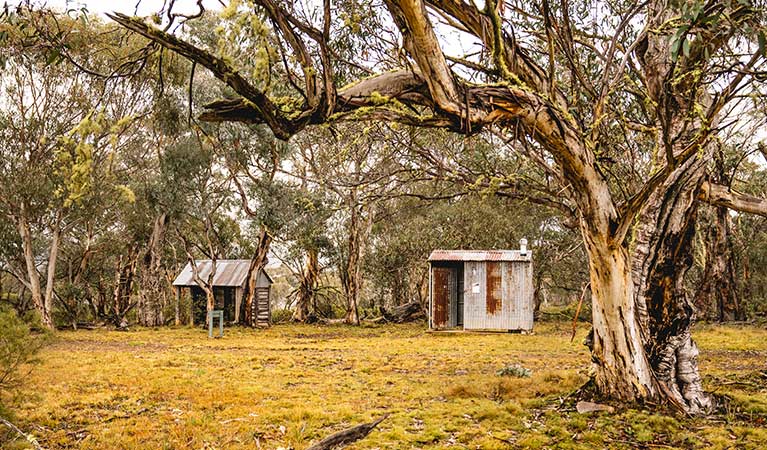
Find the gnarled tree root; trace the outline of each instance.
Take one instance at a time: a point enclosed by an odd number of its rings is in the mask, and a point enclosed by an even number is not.
[[[307,448],[306,450],[329,450],[343,447],[364,438],[376,427],[390,415],[387,414],[382,417],[372,422],[358,425],[335,433],[323,439],[317,443]]]
[[[2,424],[9,428],[20,436],[24,438],[31,446],[37,450],[43,450],[43,448],[38,442],[36,438],[32,435],[26,433],[9,421],[1,417],[0,418],[0,424]]]

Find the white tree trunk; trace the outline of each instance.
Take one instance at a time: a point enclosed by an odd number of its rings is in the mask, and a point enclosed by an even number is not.
[[[22,203],[20,210],[17,224],[19,232],[21,238],[30,291],[33,303],[40,316],[43,325],[49,328],[53,329],[53,322],[44,300],[39,275],[37,271],[33,245],[33,241],[30,228],[26,214],[26,209],[24,204]]]
[[[654,397],[657,392],[651,368],[645,353],[640,324],[635,307],[628,251],[623,247],[611,247],[603,238],[591,239],[587,237],[587,252],[589,256],[592,299],[593,334],[591,345],[595,374],[594,381],[599,392],[608,397],[629,401]]]

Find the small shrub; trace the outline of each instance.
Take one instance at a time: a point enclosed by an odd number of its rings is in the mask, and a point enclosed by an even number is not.
[[[496,375],[501,376],[505,376],[519,378],[527,378],[531,376],[532,372],[530,369],[525,368],[519,364],[511,364],[507,366],[500,369],[496,372]]]
[[[293,312],[290,310],[282,308],[272,309],[271,315],[272,323],[275,324],[286,323],[291,321]]]
[[[3,394],[9,393],[18,386],[24,376],[20,372],[23,365],[36,362],[35,355],[48,339],[46,334],[32,332],[27,321],[23,320],[16,314],[15,310],[5,305],[0,305],[0,410],[2,410]]]

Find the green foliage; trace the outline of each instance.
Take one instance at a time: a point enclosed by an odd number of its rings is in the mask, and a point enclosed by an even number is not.
[[[34,357],[47,341],[48,335],[41,331],[33,332],[32,327],[42,331],[42,326],[33,319],[24,320],[17,315],[16,311],[7,305],[0,304],[0,411],[2,411],[5,397],[19,387],[25,376],[28,365],[40,362]]]

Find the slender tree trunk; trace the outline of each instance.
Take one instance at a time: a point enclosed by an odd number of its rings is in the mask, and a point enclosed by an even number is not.
[[[745,312],[740,305],[736,275],[736,267],[731,233],[732,229],[732,220],[729,214],[729,210],[724,206],[712,207],[713,217],[707,233],[704,271],[701,283],[696,293],[694,303],[700,317],[722,321],[745,320]],[[732,183],[731,176],[728,172],[724,148],[720,145],[712,145],[714,165],[712,176],[715,183],[729,187]]]
[[[52,239],[51,241],[47,268],[46,287],[44,301],[45,308],[53,326],[52,317],[54,289],[56,268],[58,258],[61,234],[61,212],[59,211],[56,215],[52,230]]]
[[[174,286],[174,325],[178,327],[181,323],[180,312],[180,304],[182,289],[181,287]],[[173,283],[170,279],[168,283]]]
[[[245,297],[245,323],[250,326],[255,327],[257,324],[257,314],[254,314],[254,305],[257,305],[256,294],[256,288],[258,275],[268,262],[268,254],[272,238],[266,226],[262,226],[255,252],[250,262],[248,273]]]
[[[125,324],[125,317],[134,305],[131,304],[131,296],[133,289],[133,283],[136,270],[138,256],[138,252],[129,247],[127,255],[120,255],[117,263],[115,277],[113,293],[112,321],[116,326],[121,327]]]
[[[372,225],[371,217],[364,217],[363,207],[357,204],[356,192],[354,191],[350,202],[351,208],[351,213],[347,228],[348,233],[346,266],[342,275],[342,283],[347,303],[347,310],[345,322],[349,324],[359,325],[360,321],[358,309],[359,296],[362,288],[362,264],[366,239]]]
[[[50,313],[46,306],[42,291],[39,275],[37,271],[33,245],[33,241],[30,228],[26,214],[26,208],[22,202],[20,209],[17,224],[22,243],[27,274],[29,281],[29,287],[32,300],[44,326],[53,329],[54,327]]]
[[[319,278],[319,271],[318,250],[314,248],[307,249],[307,258],[305,267],[302,274],[294,312],[292,318],[293,321],[304,323],[309,319],[310,313],[310,308],[314,303],[314,298]]]
[[[347,312],[345,318],[345,322],[350,324],[359,325],[360,322],[358,310],[358,298],[359,294],[358,275],[359,256],[358,242],[350,238],[348,247],[349,253],[347,261],[346,274],[346,281],[344,285],[345,296],[347,304]]]

